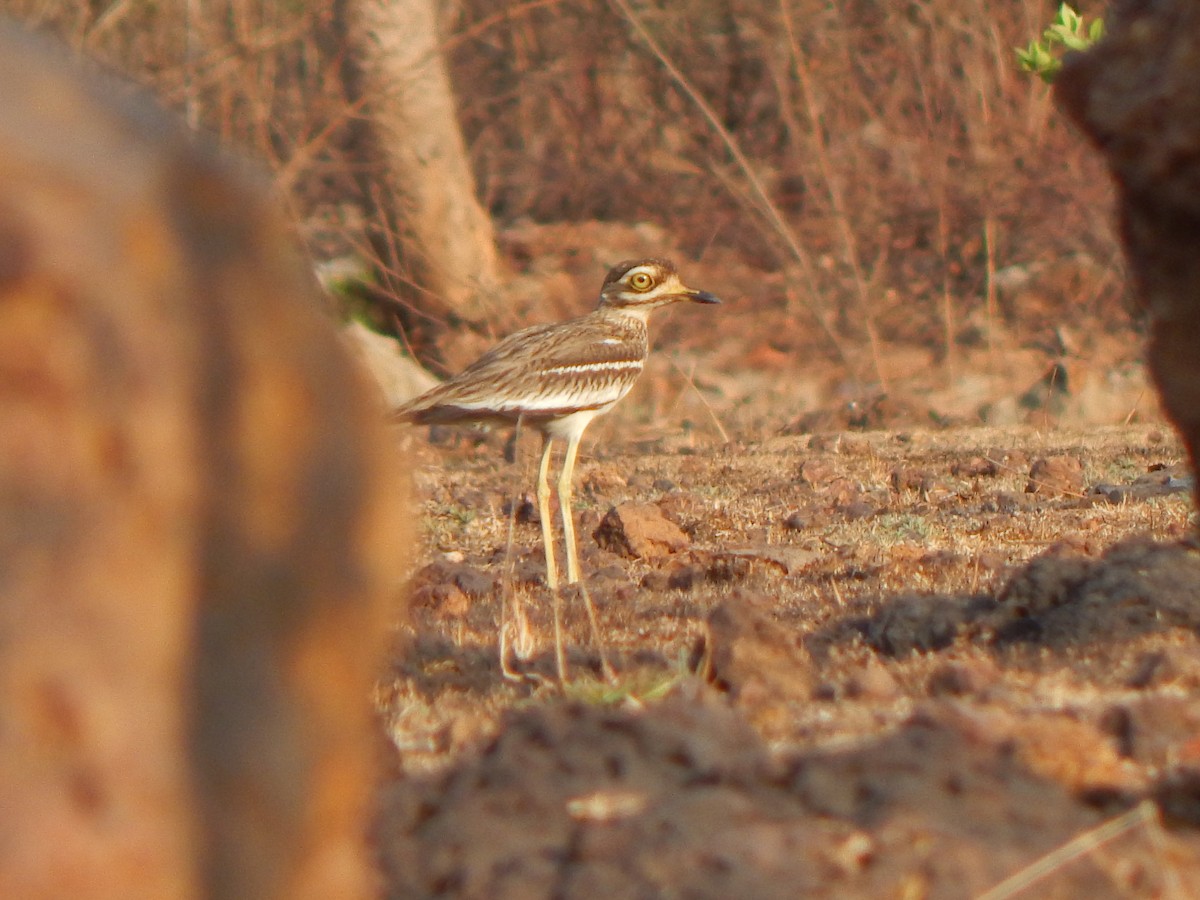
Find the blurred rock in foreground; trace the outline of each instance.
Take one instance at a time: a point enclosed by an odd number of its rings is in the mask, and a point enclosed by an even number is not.
[[[314,302],[311,282],[262,190],[125,88],[12,27],[0,27],[0,423],[0,896],[17,898],[361,897],[373,887],[360,835],[371,786],[370,686],[403,538],[399,522],[402,487],[389,465],[390,449],[369,391]]]
[[[1106,20],[1108,35],[1091,52],[1069,56],[1056,86],[1060,103],[1103,152],[1119,186],[1122,236],[1141,300],[1148,314],[1150,329],[1149,362],[1166,410],[1180,431],[1195,467],[1200,446],[1200,256],[1200,36],[1200,4],[1187,0],[1148,2],[1116,2]]]

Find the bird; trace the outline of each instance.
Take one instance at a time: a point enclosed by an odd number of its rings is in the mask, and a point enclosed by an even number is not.
[[[716,295],[684,285],[673,262],[660,258],[625,260],[611,268],[602,284],[597,307],[588,314],[564,322],[535,325],[507,336],[462,372],[392,411],[393,421],[417,424],[488,422],[530,426],[540,431],[543,439],[536,490],[541,523],[548,589],[557,592],[560,580],[554,549],[549,477],[554,441],[566,442],[557,488],[567,557],[567,584],[580,581],[578,550],[571,508],[573,474],[581,438],[592,420],[612,409],[631,389],[644,367],[649,347],[647,321],[652,310],[680,302],[719,304]]]

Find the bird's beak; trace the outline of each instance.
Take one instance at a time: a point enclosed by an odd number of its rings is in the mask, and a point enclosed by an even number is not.
[[[721,300],[713,294],[705,291],[699,290],[688,289],[687,294],[689,299],[693,302],[705,304],[720,304]]]

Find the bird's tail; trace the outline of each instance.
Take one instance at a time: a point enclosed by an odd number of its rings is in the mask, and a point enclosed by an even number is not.
[[[399,424],[432,424],[437,420],[446,384],[442,383],[437,385],[412,399],[394,408],[388,415],[389,421]]]
[[[387,417],[390,422],[400,424],[419,424],[423,413],[428,409],[427,394],[422,394],[410,400],[391,410]]]

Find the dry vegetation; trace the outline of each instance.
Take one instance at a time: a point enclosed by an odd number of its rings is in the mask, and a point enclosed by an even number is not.
[[[1101,165],[1055,110],[1045,85],[1016,73],[1011,54],[1051,16],[1052,3],[707,0],[683,4],[535,0],[445,4],[445,45],[481,198],[495,218],[511,279],[489,323],[494,332],[585,310],[608,262],[660,251],[678,256],[687,280],[727,299],[718,325],[679,315],[659,326],[659,350],[635,394],[595,429],[580,475],[585,569],[623,677],[619,689],[600,684],[582,615],[569,607],[576,704],[553,704],[553,691],[501,679],[495,641],[508,565],[542,635],[549,634],[536,523],[519,523],[513,555],[506,552],[507,505],[530,473],[502,465],[500,438],[436,433],[423,471],[424,564],[412,581],[417,606],[394,677],[380,684],[379,703],[401,754],[380,838],[394,895],[628,896],[692,890],[696,896],[794,896],[799,890],[865,896],[961,896],[982,891],[1057,846],[1134,809],[1130,827],[1078,865],[1055,862],[1045,896],[1183,896],[1198,890],[1194,691],[1200,683],[1195,554],[1178,543],[1188,533],[1191,505],[1176,480],[1181,454],[1145,386]],[[134,76],[193,122],[268,165],[314,260],[372,252],[364,234],[362,183],[348,162],[357,111],[346,99],[344,5],[225,2],[199,4],[6,2],[5,7]],[[611,503],[652,502],[688,533],[688,549],[656,559],[622,559],[589,538]],[[461,334],[444,349],[450,367],[467,362],[492,335]],[[607,748],[611,765],[598,774],[588,754]],[[546,652],[529,663],[534,674],[552,671]],[[1159,800],[1171,831],[1140,800]]]
[[[550,603],[541,584],[538,526],[519,503],[514,553],[506,552],[507,504],[529,480],[533,447],[517,468],[499,465],[500,439],[440,447],[423,479],[427,560],[413,581],[414,622],[393,681],[381,686],[380,703],[402,756],[403,776],[387,794],[382,846],[394,895],[656,896],[670,890],[697,896],[975,896],[1045,857],[1036,896],[1188,896],[1200,887],[1194,799],[1200,621],[1193,602],[1200,580],[1182,451],[1161,428],[1144,425],[1080,430],[1019,428],[821,434],[692,451],[670,438],[617,449],[601,448],[580,473],[583,565],[621,683],[603,684],[581,603],[569,599],[566,616],[574,677],[565,706],[554,702]],[[629,559],[588,540],[609,508],[629,501],[650,504],[683,527],[688,546],[674,552]],[[511,684],[499,677],[495,638],[505,602],[526,603],[542,644],[528,668],[546,687]]]
[[[667,326],[664,343],[702,351],[679,359],[719,405],[726,428],[766,436],[807,411],[884,391],[914,393],[944,420],[978,422],[981,409],[1021,395],[1056,361],[1064,362],[1076,402],[1066,420],[1115,422],[1154,409],[1139,381],[1139,340],[1128,319],[1126,287],[1109,217],[1110,189],[1101,164],[1055,110],[1046,85],[1015,72],[1011,52],[1047,19],[1052,3],[714,1],[679,9],[597,2],[465,3],[446,9],[444,42],[481,198],[494,217],[511,275],[484,330],[444,340],[433,359],[448,370],[463,366],[498,335],[532,321],[565,317],[586,308],[605,267],[619,258],[659,251],[700,262],[692,279],[726,298],[734,327]],[[379,327],[394,328],[393,304],[421,306],[420,290],[408,290],[401,234],[380,259],[365,233],[362,161],[355,148],[359,110],[347,97],[347,6],[228,1],[202,4],[7,2],[6,7],[135,77],[189,119],[268,165],[315,262],[352,254],[375,265],[399,294],[365,313]],[[745,406],[764,390],[773,416]]]
[[[1047,87],[1014,71],[1011,49],[1037,31],[1053,4],[1027,1],[1001,4],[939,0],[911,3],[715,0],[686,7],[544,0],[513,4],[463,3],[447,9],[445,43],[481,198],[501,226],[596,220],[659,224],[680,254],[730,267],[732,284],[758,307],[787,312],[790,333],[772,335],[785,353],[815,333],[850,376],[876,382],[884,363],[857,350],[871,339],[931,346],[948,366],[977,313],[1019,321],[1027,336],[1041,324],[1117,314],[1123,289],[1107,210],[1108,188],[1099,163],[1054,110]],[[6,2],[9,12],[48,28],[142,82],[189,119],[269,165],[315,258],[365,247],[355,209],[360,204],[346,149],[358,111],[345,100],[346,7],[229,0],[202,4]],[[1020,309],[1000,293],[1024,274],[1067,263],[1080,283],[1056,282],[1037,309]],[[526,246],[519,233],[506,246],[513,268],[545,274],[541,246]],[[500,328],[515,324],[514,311],[497,309]],[[598,277],[589,260],[580,275]]]

